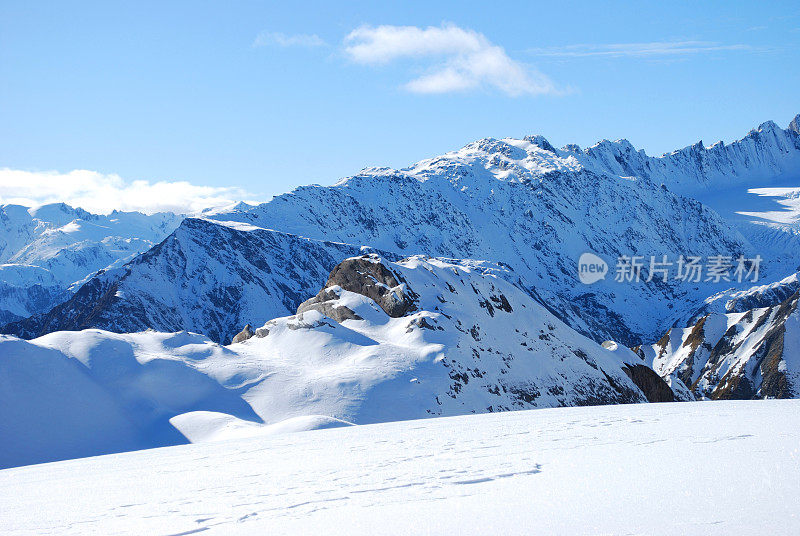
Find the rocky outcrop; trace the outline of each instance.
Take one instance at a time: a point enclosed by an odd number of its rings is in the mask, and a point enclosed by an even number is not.
[[[256,334],[253,332],[250,324],[246,324],[241,332],[234,336],[232,340],[232,344],[243,342],[249,339]]]
[[[800,291],[776,306],[759,308],[740,313],[706,315],[687,328],[673,328],[656,344],[642,348],[642,353],[646,355],[660,375],[676,375],[699,397],[720,399],[791,398],[800,394],[800,359],[796,341],[800,340],[800,314],[797,310]]]
[[[326,288],[338,287],[370,298],[388,315],[393,318],[402,317],[416,309],[417,294],[411,290],[402,278],[384,265],[376,255],[367,255],[360,257],[347,259],[334,268],[326,284]]]
[[[356,314],[350,309],[342,304],[338,303],[339,295],[336,291],[326,288],[321,291],[315,296],[304,302],[297,308],[297,315],[301,315],[305,312],[314,310],[318,311],[337,322],[341,322],[348,319],[361,320],[361,317]]]
[[[625,373],[644,394],[649,402],[672,402],[676,401],[675,395],[669,385],[654,371],[648,366],[641,364],[625,364],[622,368]]]
[[[346,320],[363,320],[360,316],[340,302],[341,291],[348,291],[370,298],[390,317],[399,318],[415,310],[418,296],[408,285],[402,277],[387,267],[375,253],[346,259],[333,268],[323,289],[313,297],[301,303],[296,310],[295,317],[302,322],[303,314],[311,311],[318,311],[327,317],[340,323]],[[249,323],[245,326],[244,330],[233,338],[233,343],[242,342],[254,336],[263,337],[269,335],[269,323],[253,332]],[[506,300],[505,305],[511,310]],[[501,307],[504,301],[500,300]]]
[[[389,316],[393,318],[402,317],[416,309],[415,301],[418,297],[401,277],[388,268],[377,255],[365,255],[344,260],[333,269],[324,288],[317,295],[302,303],[295,314],[300,315],[308,311],[317,311],[338,322],[346,320],[361,320],[361,317],[339,301],[342,290],[356,293],[371,299]]]

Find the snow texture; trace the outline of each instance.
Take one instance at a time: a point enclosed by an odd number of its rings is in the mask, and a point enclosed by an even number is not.
[[[725,536],[733,534],[793,535],[800,532],[796,498],[800,490],[800,466],[797,459],[800,440],[800,400],[781,401],[649,404],[526,411],[387,423],[175,447],[91,458],[0,471],[0,532],[6,535],[135,534],[343,534],[552,534],[575,535],[622,534]]]

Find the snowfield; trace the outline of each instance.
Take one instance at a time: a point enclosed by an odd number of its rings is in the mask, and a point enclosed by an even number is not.
[[[800,534],[797,497],[800,489],[800,400],[646,404],[547,409],[377,424],[180,446],[24,467],[0,471],[0,532],[7,535],[86,534],[383,534],[720,534]]]

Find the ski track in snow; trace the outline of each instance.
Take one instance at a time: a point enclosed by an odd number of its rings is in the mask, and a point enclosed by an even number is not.
[[[506,534],[798,534],[800,530],[796,497],[800,487],[800,400],[783,401],[712,402],[562,408],[387,423],[157,449],[24,467],[0,471],[0,533],[8,535],[85,534],[361,534],[389,533]]]

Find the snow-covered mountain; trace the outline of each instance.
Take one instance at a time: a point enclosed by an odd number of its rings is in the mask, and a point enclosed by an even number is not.
[[[690,254],[706,257],[717,254],[755,256],[755,248],[715,213],[691,199],[678,196],[648,181],[598,175],[590,171],[555,172],[542,176],[529,175],[527,180],[508,180],[496,174],[502,165],[489,163],[499,155],[517,149],[508,142],[481,143],[467,156],[452,157],[436,165],[435,173],[428,165],[424,176],[389,170],[370,170],[331,187],[305,187],[245,212],[221,214],[213,217],[242,221],[262,227],[281,229],[301,236],[367,245],[405,255],[425,254],[455,258],[485,259],[507,265],[520,284],[573,327],[599,341],[612,339],[633,345],[663,331],[677,317],[688,313],[682,308],[697,303],[715,291],[713,285],[682,285],[674,281],[662,282],[617,283],[612,276],[589,287],[578,282],[577,261],[581,254],[591,250],[606,259],[612,269],[619,255],[665,255],[673,259]],[[528,146],[534,154],[542,150]]]
[[[530,408],[640,402],[672,392],[667,386],[631,370],[637,365],[573,331],[524,292],[497,275],[505,268],[483,262],[456,262],[417,256],[394,264],[371,254],[340,262],[321,291],[301,305],[296,315],[274,319],[255,330],[247,327],[235,343],[223,348],[201,335],[184,332],[116,334],[100,330],[61,331],[28,341],[4,335],[0,342],[0,396],[0,467],[186,442],[263,434],[283,428],[290,429],[363,423]]]
[[[306,186],[257,206],[239,204],[190,216],[117,213],[99,217],[61,204],[31,209],[5,205],[0,213],[0,320],[12,320],[2,331],[23,337],[0,336],[0,465],[14,465],[150,447],[293,430],[516,409],[703,398],[800,397],[797,273],[800,268],[800,207],[796,201],[800,136],[797,119],[784,131],[767,122],[733,145],[695,146],[653,159],[624,141],[603,142],[584,151],[572,146],[556,150],[542,137],[482,141],[401,170],[372,168],[329,187]],[[647,280],[615,282],[614,262],[622,256],[762,256],[759,282]],[[591,251],[609,263],[609,276],[589,286],[579,281],[576,260]],[[769,192],[749,193],[750,186],[767,188]]]
[[[784,131],[772,121],[767,121],[751,131],[742,139],[727,145],[721,141],[707,147],[701,142],[659,157],[649,157],[641,150],[637,151],[626,139],[613,142],[605,140],[583,151],[574,146],[565,147],[559,155],[566,158],[570,152],[585,167],[615,175],[626,175],[649,179],[653,182],[666,184],[671,190],[690,194],[705,190],[729,186],[744,182],[762,183],[786,176],[796,179],[800,173],[800,118],[798,114]]]
[[[728,314],[711,313],[702,317],[694,324],[684,328],[672,328],[655,344],[642,347],[639,351],[647,363],[661,375],[676,375],[699,396],[714,399],[793,398],[800,396],[800,313],[797,308],[800,296],[797,292],[777,305]]]
[[[97,328],[123,333],[154,329],[167,332],[185,330],[204,334],[218,342],[228,343],[245,323],[257,323],[294,312],[300,303],[317,292],[334,266],[347,257],[361,253],[361,246],[306,239],[293,235],[232,222],[222,223],[187,217],[167,239],[123,266],[107,270],[90,279],[68,300],[50,311],[7,326],[5,331],[29,338],[56,331]]]
[[[368,169],[331,187],[306,186],[258,206],[239,204],[220,210],[205,211],[199,216],[223,222],[238,222],[316,240],[369,246],[401,256],[420,254],[457,258],[484,259],[505,265],[516,283],[576,329],[598,341],[612,339],[631,346],[653,338],[675,323],[692,317],[708,297],[729,290],[718,285],[658,281],[618,284],[609,277],[589,287],[577,282],[576,259],[586,251],[597,253],[612,266],[619,255],[668,256],[763,255],[761,282],[775,283],[798,269],[799,237],[784,225],[763,225],[763,215],[743,221],[722,217],[693,200],[670,191],[692,193],[712,205],[722,193],[750,184],[763,185],[797,175],[800,144],[796,118],[785,131],[768,121],[732,145],[694,146],[659,157],[649,157],[625,141],[604,141],[583,151],[572,145],[557,150],[541,136],[504,140],[486,139],[402,170]],[[321,284],[329,268],[353,251],[334,257],[312,277],[293,273],[261,274],[257,265],[217,263],[210,286],[193,279],[202,272],[174,272],[167,257],[172,249],[159,246],[149,254],[148,276],[125,275],[145,269],[141,262],[119,271],[109,270],[90,283],[81,297],[4,331],[30,336],[68,327],[101,327],[118,331],[143,328],[199,330],[224,343],[238,320],[257,322],[260,314],[286,315]],[[61,226],[35,240],[21,231],[14,234],[15,261],[30,266],[42,266],[59,276],[55,287],[40,282],[27,300],[32,305],[22,308],[14,290],[5,292],[7,318],[17,319],[42,310],[43,304],[64,297],[64,286],[127,255],[136,254],[171,231],[179,216],[138,217],[140,226],[114,237],[103,236],[112,220],[118,229],[129,226],[130,215],[93,216],[64,207],[50,207],[52,226]],[[195,236],[181,250],[189,260],[231,256],[231,244]],[[236,282],[262,278],[291,291],[259,295],[269,305],[236,299]],[[168,288],[174,284],[201,294],[223,292],[209,303],[195,303],[192,294]],[[93,304],[124,275],[126,292]],[[261,253],[265,265],[277,266],[284,257]],[[89,239],[76,241],[76,232],[96,232]],[[735,204],[725,199],[724,208],[750,202],[738,196]],[[112,311],[107,308],[120,300],[135,300]],[[732,285],[730,292],[744,291],[748,285]],[[41,261],[51,249],[57,260]],[[213,237],[222,231],[204,227]],[[234,309],[221,312],[215,303]],[[32,271],[30,281],[43,275]]]
[[[135,212],[113,212],[107,215],[98,215],[60,203],[31,208],[14,205],[0,205],[0,323],[26,318],[34,314],[48,311],[55,305],[63,301],[92,274],[115,263],[123,263],[159,242],[178,226],[182,216],[166,213],[147,215]]]

